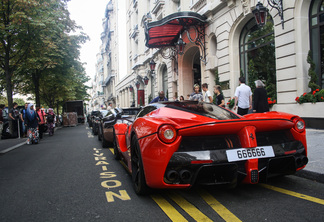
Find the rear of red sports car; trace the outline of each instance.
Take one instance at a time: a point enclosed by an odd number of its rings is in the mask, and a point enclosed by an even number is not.
[[[170,102],[157,105],[146,115],[137,119],[132,126],[139,144],[143,165],[146,184],[151,187],[158,188],[182,188],[189,187],[196,183],[205,184],[233,184],[240,182],[254,184],[273,176],[292,174],[306,166],[308,161],[304,121],[297,116],[284,113],[274,112],[259,114],[252,114],[241,117],[227,110],[211,104],[192,102],[184,102],[178,103]]]

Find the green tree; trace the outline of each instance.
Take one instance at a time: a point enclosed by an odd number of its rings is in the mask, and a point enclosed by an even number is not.
[[[13,101],[13,91],[15,75],[17,70],[26,57],[28,53],[32,37],[32,33],[29,31],[35,28],[41,26],[41,21],[33,19],[33,12],[37,9],[38,1],[32,0],[25,1],[23,0],[2,0],[0,6],[0,65],[2,81],[5,82],[7,96],[8,106],[11,110]],[[11,122],[10,123],[10,129],[12,129]]]
[[[18,106],[24,106],[25,105],[25,101],[23,99],[19,98],[15,98],[12,100],[18,104]]]

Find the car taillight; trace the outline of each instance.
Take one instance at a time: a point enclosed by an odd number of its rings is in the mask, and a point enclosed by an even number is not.
[[[161,140],[165,143],[170,143],[174,142],[177,136],[177,135],[176,131],[174,127],[170,125],[164,125],[160,127],[158,131],[158,135],[160,139]]]
[[[295,130],[299,132],[303,132],[305,129],[305,124],[304,120],[298,117],[293,120],[294,122],[294,126]]]

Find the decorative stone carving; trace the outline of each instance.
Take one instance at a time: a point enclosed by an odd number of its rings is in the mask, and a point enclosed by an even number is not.
[[[241,0],[242,8],[243,8],[243,12],[244,16],[245,16],[251,12],[250,4],[250,0]]]

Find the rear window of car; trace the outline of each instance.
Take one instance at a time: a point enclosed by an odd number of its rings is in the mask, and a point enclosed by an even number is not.
[[[240,117],[237,115],[219,106],[209,103],[194,101],[186,101],[182,102],[165,102],[157,104],[158,107],[161,106],[184,111],[200,115],[219,120],[239,119]]]
[[[123,115],[137,115],[140,110],[141,109],[123,109]]]

